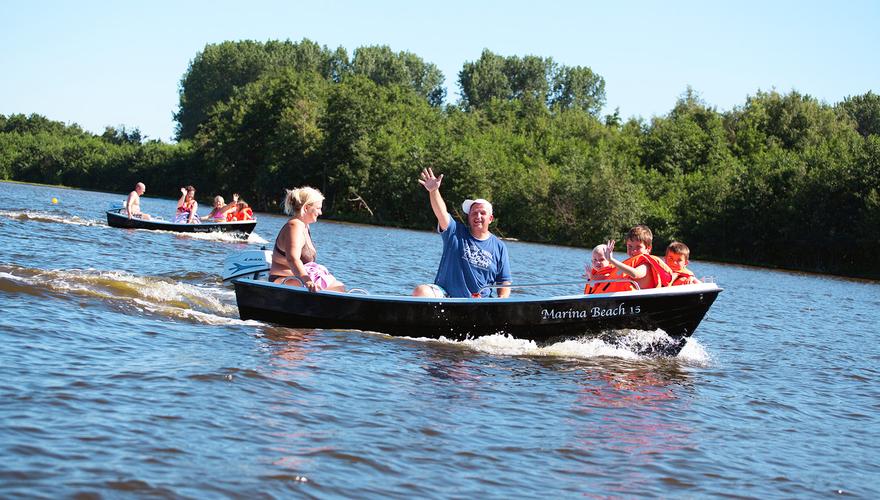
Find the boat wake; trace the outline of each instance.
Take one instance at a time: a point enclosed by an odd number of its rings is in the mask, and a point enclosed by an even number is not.
[[[163,231],[151,231],[154,232],[163,232],[184,238],[212,241],[217,241],[237,243],[256,244],[266,244],[269,242],[254,232],[250,233],[247,239],[243,239],[238,233],[226,232],[186,233]]]
[[[174,277],[139,276],[119,271],[106,271],[91,269],[45,270],[6,265],[0,265],[0,292],[4,293],[49,296],[82,304],[83,299],[94,300],[126,313],[148,314],[212,325],[258,325],[258,322],[239,320],[233,292],[216,285],[185,283]]]
[[[34,212],[26,210],[22,211],[14,211],[0,210],[0,217],[18,221],[28,222],[57,223],[85,226],[94,226],[105,225],[102,221],[91,219],[86,219],[73,215],[67,215],[55,213],[39,212]]]
[[[411,340],[423,342],[437,342],[463,346],[476,351],[499,356],[526,356],[586,359],[602,357],[636,360],[657,358],[659,353],[662,358],[663,347],[677,345],[678,341],[671,338],[662,331],[626,330],[606,338],[590,337],[572,340],[567,340],[547,345],[541,346],[532,341],[517,338],[504,334],[497,334],[461,341],[445,339],[411,338]],[[673,358],[691,365],[700,366],[709,366],[710,356],[696,338],[689,338],[683,349]]]

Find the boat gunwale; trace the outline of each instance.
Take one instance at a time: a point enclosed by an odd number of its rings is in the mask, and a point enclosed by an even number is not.
[[[401,302],[451,304],[510,304],[525,303],[579,301],[590,301],[604,299],[661,297],[666,296],[689,295],[704,293],[720,293],[724,289],[713,283],[703,283],[648,289],[597,294],[577,294],[543,297],[531,297],[486,298],[416,297],[404,295],[370,294],[363,294],[340,292],[325,290],[314,292],[310,292],[305,288],[273,283],[262,280],[256,280],[252,278],[234,278],[232,282],[242,282],[246,285],[251,286],[274,288],[290,293],[311,294],[339,299],[351,299],[382,302]]]

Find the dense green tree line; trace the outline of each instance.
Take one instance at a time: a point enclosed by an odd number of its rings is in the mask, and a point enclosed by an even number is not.
[[[105,191],[129,191],[136,181],[147,178],[157,192],[166,192],[171,197],[180,182],[178,172],[186,170],[191,163],[192,153],[189,143],[168,144],[157,141],[143,141],[140,132],[136,129],[130,131],[108,127],[102,135],[95,135],[84,131],[77,125],[66,125],[38,115],[14,115],[7,117],[0,115],[0,179],[65,185]]]
[[[443,103],[441,72],[415,55],[377,46],[358,48],[350,60],[343,48],[332,50],[306,40],[299,42],[227,42],[208,46],[194,58],[181,81],[178,144],[144,140],[139,131],[109,128],[100,136],[35,115],[0,117],[0,178],[127,192],[137,179],[148,183],[150,195],[174,197],[180,184],[195,184],[202,200],[237,190],[260,209],[277,211],[283,188],[311,184],[326,193],[325,212],[333,218],[417,228],[432,227],[432,214],[416,177],[425,166],[444,174],[444,193],[453,212],[463,197],[485,197],[495,202],[498,234],[527,240],[589,247],[612,236],[619,238],[632,224],[647,223],[654,229],[657,254],[670,239],[681,239],[691,245],[693,257],[878,278],[880,267],[870,254],[880,226],[880,96],[870,92],[830,105],[799,93],[758,92],[732,111],[718,112],[689,88],[668,114],[646,120],[598,115],[604,103],[604,80],[588,68],[563,66],[538,56],[504,57],[485,50],[476,61],[464,63],[458,79],[462,97],[459,103]]]

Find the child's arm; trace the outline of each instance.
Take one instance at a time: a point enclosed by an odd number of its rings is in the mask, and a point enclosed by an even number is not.
[[[613,257],[613,249],[615,242],[614,240],[609,240],[605,248],[605,258],[613,265],[617,268],[624,274],[632,278],[637,279],[644,278],[647,274],[647,264],[640,265],[636,269],[619,261]]]
[[[632,267],[625,264],[624,263],[613,258],[609,258],[608,260],[625,275],[632,278],[637,279],[637,280],[643,278],[647,275],[647,265],[643,264],[635,268]]]

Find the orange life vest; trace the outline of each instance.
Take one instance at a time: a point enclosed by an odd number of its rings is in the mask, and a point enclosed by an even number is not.
[[[614,292],[634,290],[635,288],[631,281],[619,274],[617,269],[613,266],[609,266],[598,270],[591,268],[590,279],[591,281],[587,283],[584,290],[584,294],[610,293]],[[592,283],[593,281],[602,280],[620,280],[623,279],[629,281],[623,281]]]
[[[227,214],[227,222],[236,221],[253,220],[253,212],[251,208],[247,208],[235,212],[231,212]]]
[[[676,274],[674,279],[670,285],[671,286],[683,285],[695,283],[695,276],[693,272],[684,267],[682,267]]]
[[[669,286],[672,280],[673,272],[661,258],[648,254],[639,254],[626,260],[623,263],[631,267],[636,268],[646,263],[648,267],[648,275],[651,279],[650,286],[642,288],[654,288],[664,286]]]

